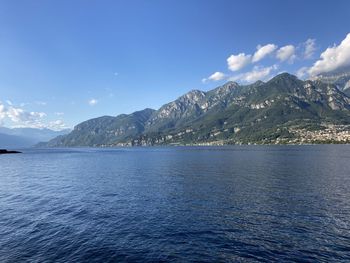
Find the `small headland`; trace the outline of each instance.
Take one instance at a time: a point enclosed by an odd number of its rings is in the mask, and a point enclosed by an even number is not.
[[[0,149],[0,154],[17,154],[22,152],[19,151],[13,151],[4,149]]]

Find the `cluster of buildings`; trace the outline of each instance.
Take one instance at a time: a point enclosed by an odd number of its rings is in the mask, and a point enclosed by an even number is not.
[[[295,139],[288,140],[287,144],[288,143],[350,143],[350,125],[337,125],[330,124],[323,126],[325,128],[317,130],[297,129],[289,130],[295,135]]]

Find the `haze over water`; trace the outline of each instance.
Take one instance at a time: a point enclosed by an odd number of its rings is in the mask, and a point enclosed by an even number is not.
[[[150,262],[158,261],[193,262],[282,261],[329,262],[350,260],[350,145],[320,145],[316,146],[260,146],[147,148],[24,150],[24,154],[0,156],[0,262],[113,262],[117,261]]]

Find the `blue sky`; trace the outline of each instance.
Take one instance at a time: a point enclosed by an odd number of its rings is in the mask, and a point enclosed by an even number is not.
[[[350,1],[166,1],[132,1],[63,0],[57,1],[35,0],[22,1],[12,0],[1,0],[0,5],[0,124],[6,126],[48,127],[56,129],[72,127],[82,121],[98,116],[128,113],[148,107],[157,108],[192,89],[209,90],[229,80],[245,83],[253,82],[259,78],[265,80],[280,72],[287,71],[305,78],[312,74],[324,73],[346,66],[343,60],[349,53],[347,34],[349,33]]]

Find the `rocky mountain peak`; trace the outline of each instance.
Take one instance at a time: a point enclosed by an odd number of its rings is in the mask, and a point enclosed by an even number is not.
[[[189,103],[195,103],[201,100],[205,97],[205,92],[198,90],[192,90],[179,98],[179,100],[185,101]]]
[[[284,81],[284,83],[288,83],[300,81],[296,76],[286,72],[282,73],[277,75],[269,81],[267,82],[269,83],[273,83],[277,82],[282,84]]]
[[[220,95],[225,95],[231,92],[236,88],[240,86],[237,82],[230,81],[221,86],[213,90],[214,93]]]

